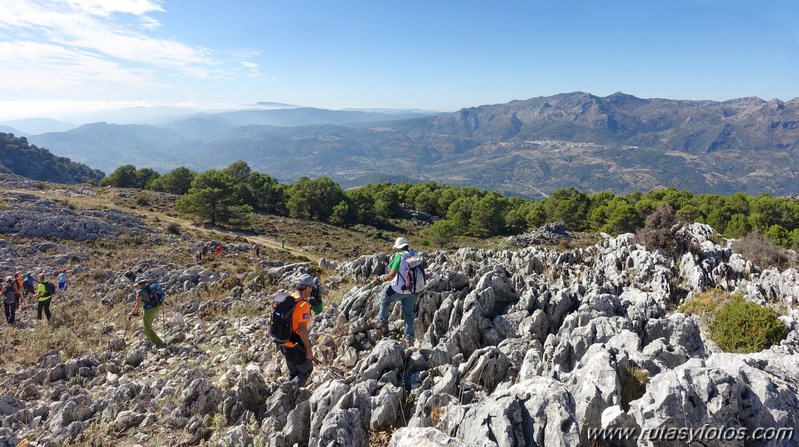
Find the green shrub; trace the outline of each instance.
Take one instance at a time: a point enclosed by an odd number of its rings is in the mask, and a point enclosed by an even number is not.
[[[712,289],[695,296],[678,307],[678,311],[690,315],[695,315],[704,321],[709,328],[713,327],[715,321],[716,315],[723,305],[730,299],[730,293],[717,289]]]
[[[710,336],[724,352],[734,352],[743,353],[758,352],[780,342],[786,336],[786,329],[774,310],[743,299],[740,294],[732,294],[723,290],[713,289],[702,293],[682,304],[678,309],[681,312],[698,316],[705,323],[709,330]]]
[[[181,228],[179,224],[175,223],[171,223],[167,226],[166,231],[169,233],[176,235],[180,235],[181,233]]]
[[[786,335],[786,328],[772,309],[744,300],[741,295],[735,294],[721,307],[715,317],[715,321],[711,328],[711,336],[721,349],[727,352],[747,353],[758,352],[780,342]]]

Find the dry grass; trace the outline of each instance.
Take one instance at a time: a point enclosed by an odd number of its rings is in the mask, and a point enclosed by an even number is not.
[[[643,396],[646,390],[646,386],[649,380],[649,374],[647,370],[632,364],[621,368],[618,372],[621,384],[620,397],[620,405],[624,411],[628,411],[630,407],[630,402]]]
[[[387,447],[390,443],[393,432],[380,431],[378,432],[370,432],[369,437],[369,447]]]
[[[442,418],[444,414],[444,407],[436,407],[432,409],[430,417],[431,417],[432,426],[445,433],[447,432],[446,428],[442,424]]]
[[[57,294],[53,299],[51,306],[52,319],[49,324],[45,317],[35,323],[33,329],[25,330],[7,327],[2,330],[10,332],[0,338],[0,350],[4,353],[0,358],[0,365],[7,369],[34,365],[47,351],[56,350],[62,352],[62,357],[67,358],[77,357],[87,351],[97,351],[105,349],[107,336],[124,326],[124,309],[116,308],[112,309],[93,303],[79,301],[75,296],[65,298]],[[21,307],[16,320],[30,322],[36,319],[36,300]]]
[[[734,252],[738,253],[758,266],[764,268],[775,266],[781,270],[790,267],[797,267],[796,259],[792,259],[789,251],[773,243],[759,232],[755,231],[750,233],[734,242],[732,246]]]

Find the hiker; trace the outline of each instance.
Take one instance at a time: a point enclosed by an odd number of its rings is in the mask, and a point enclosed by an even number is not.
[[[260,257],[260,246],[256,244],[254,244],[254,248],[257,259],[258,258]]]
[[[407,256],[411,251],[406,237],[398,237],[393,245],[394,253],[389,263],[389,273],[377,276],[373,278],[373,284],[382,284],[391,280],[391,285],[383,292],[380,302],[378,322],[384,335],[388,332],[388,323],[389,313],[393,304],[401,300],[402,311],[405,327],[404,335],[409,346],[413,344],[414,338],[414,310],[417,298],[415,294],[403,290],[405,272],[407,265],[402,262],[403,256]]]
[[[216,254],[217,256],[221,256],[223,251],[222,245],[221,244],[216,246]]]
[[[51,320],[50,306],[52,297],[55,292],[55,287],[51,282],[47,281],[44,272],[39,275],[38,295],[37,320],[41,320],[43,310],[48,322]]]
[[[17,301],[18,305],[21,302],[23,290],[23,285],[22,280],[19,276],[19,272],[15,272],[13,276],[13,279]]]
[[[290,295],[296,300],[292,316],[291,328],[292,332],[291,339],[280,346],[280,350],[284,354],[289,372],[289,380],[296,382],[298,387],[303,387],[307,381],[313,369],[313,356],[309,336],[308,324],[311,319],[311,312],[310,305],[307,300],[314,286],[313,277],[307,274],[302,274],[296,284],[296,291]]]
[[[308,299],[311,309],[314,314],[320,314],[324,310],[324,306],[322,296],[323,291],[322,291],[320,278],[317,276],[313,276],[313,284],[312,291]]]
[[[34,287],[35,279],[31,273],[27,272],[25,277],[22,283],[23,285],[23,295],[29,299],[36,293]]]
[[[17,309],[22,301],[22,294],[23,288],[21,279],[19,277],[19,272],[15,272],[12,279],[12,283],[14,291],[16,302]]]
[[[12,276],[7,276],[5,279],[5,284],[3,287],[3,301],[6,320],[8,324],[14,324],[16,311],[19,306],[18,294],[16,292],[15,282]]]
[[[150,293],[148,289],[150,282],[145,279],[141,279],[135,283],[135,288],[138,289],[134,306],[128,317],[129,321],[134,316],[138,315],[139,308],[144,307],[143,320],[143,332],[148,339],[155,344],[156,348],[160,348],[166,345],[158,336],[153,329],[153,322],[161,310],[159,304],[150,305],[151,300]]]
[[[67,279],[66,268],[62,268],[62,269],[57,279],[58,290],[59,292],[63,292],[67,290]]]

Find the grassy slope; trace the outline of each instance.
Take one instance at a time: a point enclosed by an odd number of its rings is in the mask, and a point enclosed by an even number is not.
[[[57,296],[52,305],[53,325],[38,324],[32,329],[14,329],[3,326],[11,335],[0,337],[0,367],[10,371],[36,363],[37,359],[50,350],[61,350],[68,359],[88,350],[101,350],[110,339],[124,336],[125,317],[131,306],[128,302],[109,308],[90,299],[98,282],[104,282],[108,271],[124,272],[145,258],[165,259],[179,269],[196,265],[191,249],[212,240],[225,243],[256,244],[261,246],[260,258],[285,262],[309,262],[316,265],[321,257],[337,262],[351,261],[361,255],[389,251],[395,237],[404,235],[418,248],[425,251],[445,248],[415,244],[423,239],[424,227],[415,227],[407,221],[394,221],[390,230],[362,226],[343,228],[317,222],[299,220],[287,217],[259,214],[253,216],[250,228],[238,230],[199,224],[175,211],[173,196],[148,191],[108,188],[91,188],[91,194],[85,194],[86,185],[48,185],[40,183],[53,189],[7,191],[11,193],[33,194],[58,201],[77,213],[82,210],[114,209],[138,216],[156,231],[165,234],[170,224],[179,226],[181,238],[178,248],[168,244],[150,246],[133,237],[94,242],[55,241],[71,252],[88,254],[88,261],[79,263],[84,272],[70,277],[70,291],[64,296]],[[170,305],[178,306],[190,299],[197,299],[202,303],[222,298],[244,278],[254,276],[257,271],[257,261],[252,251],[241,253],[225,253],[221,259],[213,258],[204,262],[202,266],[215,271],[225,271],[235,276],[222,287],[205,291],[196,290],[170,297]],[[502,238],[484,241],[464,238],[453,241],[449,249],[462,245],[486,248],[501,248]],[[20,307],[18,321],[34,321],[36,314],[36,302],[31,300]],[[345,282],[328,291],[327,301],[337,301],[353,284]],[[245,303],[234,313],[240,315],[263,315],[265,311]],[[12,236],[3,235],[10,242],[22,245],[33,241]],[[132,295],[133,290],[119,290],[112,292],[122,298]],[[0,194],[0,209],[10,206]],[[209,322],[218,316],[208,314]],[[332,272],[322,272],[323,279]]]

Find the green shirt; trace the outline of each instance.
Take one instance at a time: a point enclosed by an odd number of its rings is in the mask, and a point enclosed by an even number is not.
[[[400,269],[402,258],[402,254],[405,252],[399,252],[394,254],[390,262],[389,268],[392,270],[396,270],[399,271]]]
[[[37,287],[37,291],[38,291],[40,295],[39,297],[39,301],[45,301],[51,298],[51,295],[47,295],[46,292],[46,288],[44,282],[40,282]]]

